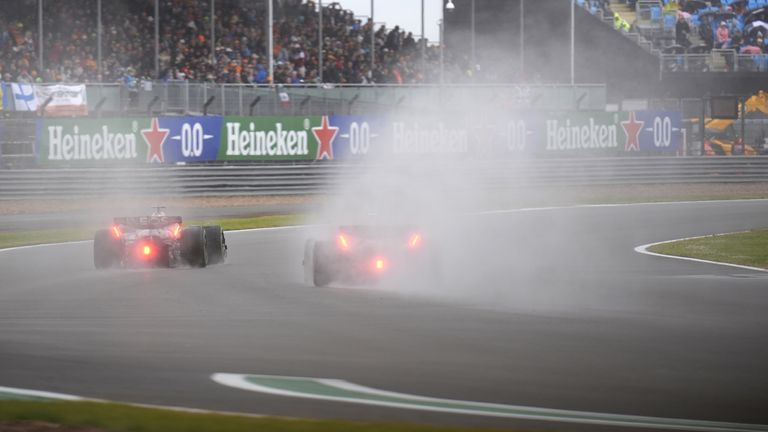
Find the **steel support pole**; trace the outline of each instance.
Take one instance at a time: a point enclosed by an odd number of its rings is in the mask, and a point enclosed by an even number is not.
[[[102,36],[103,32],[102,21],[102,0],[97,0],[97,75],[99,83],[103,83],[103,75],[102,52]]]
[[[215,0],[211,0],[210,20],[210,24],[211,30],[210,28],[211,35],[210,33],[211,53],[211,64],[216,66],[216,56],[215,47],[216,49],[215,40]]]
[[[525,11],[525,0],[520,0],[520,17],[519,21],[520,33],[520,48],[519,46],[520,54],[520,73],[519,80],[524,80],[525,70],[525,21],[524,17]]]
[[[159,0],[155,0],[154,5],[154,32],[155,64],[155,79],[160,79],[160,67],[159,60],[160,50],[159,46],[160,42],[159,33]]]
[[[44,42],[43,33],[44,29],[43,20],[43,0],[38,0],[38,45],[39,43],[38,50],[39,73],[42,74],[44,73],[44,51],[43,40]]]
[[[445,80],[444,79],[444,45],[445,41],[444,40],[445,14],[443,11],[443,17],[440,21],[440,29],[439,27],[440,35],[440,84],[443,85]]]
[[[570,47],[571,53],[570,76],[570,81],[572,86],[575,85],[575,4],[575,0],[571,0],[571,36]]]
[[[474,75],[477,70],[476,65],[477,65],[476,56],[476,42],[475,9],[475,0],[471,0],[471,9],[470,13],[471,17],[471,47],[471,52],[470,59],[471,57],[472,77],[472,82],[476,81]]]
[[[420,40],[421,60],[422,82],[426,82],[426,73],[427,75],[426,66],[426,52],[425,19],[425,0],[421,0],[421,38]]]
[[[370,81],[373,82],[374,71],[375,67],[375,16],[374,14],[375,10],[375,0],[371,0],[371,12],[370,10],[371,18],[371,58],[370,77]]]
[[[322,0],[319,0],[319,50],[318,54],[319,60],[319,77],[320,83],[324,82],[323,72],[324,68],[324,58],[323,35],[323,7]]]
[[[274,27],[274,22],[273,0],[268,0],[268,18],[267,16],[268,24],[268,36],[267,40],[268,44],[267,50],[268,66],[268,81],[270,84],[274,84],[274,33],[273,25]]]

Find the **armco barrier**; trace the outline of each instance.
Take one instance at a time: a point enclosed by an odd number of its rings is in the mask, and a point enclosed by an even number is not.
[[[365,164],[323,162],[311,164],[285,165],[210,166],[156,167],[128,169],[62,169],[0,170],[0,198],[54,198],[123,195],[218,196],[306,194],[332,192],[335,185],[354,180],[359,175],[376,168]],[[541,186],[630,185],[702,183],[751,183],[768,182],[768,157],[726,157],[692,158],[649,158],[539,159],[485,162],[478,161],[447,165],[443,169],[438,161],[430,162],[430,169],[472,178],[475,186],[493,188],[529,188]],[[387,170],[375,171],[379,175]]]

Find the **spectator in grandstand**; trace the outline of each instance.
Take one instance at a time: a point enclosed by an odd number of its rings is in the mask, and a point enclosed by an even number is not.
[[[13,13],[0,16],[0,73],[10,73],[13,79],[33,80],[80,82],[113,82],[125,79],[125,71],[131,69],[135,78],[154,76],[154,0],[138,0],[113,4],[103,16],[102,58],[101,77],[97,63],[96,2],[89,0],[73,0],[45,3],[44,28],[45,71],[37,70],[37,35],[27,30],[36,28],[35,0],[7,0],[23,6],[9,8]],[[270,82],[267,69],[265,6],[262,2],[243,0],[217,0],[216,19],[216,48],[211,52],[210,35],[210,0],[160,0],[160,79],[264,84]],[[421,67],[421,47],[426,41],[418,40],[398,27],[375,26],[372,21],[362,22],[337,5],[323,7],[324,59],[323,81],[343,83],[393,83],[436,82],[439,77],[439,47],[427,46],[426,70]],[[290,0],[284,2],[275,25],[275,83],[315,83],[319,82],[318,13],[313,1]],[[447,78],[478,73],[477,66],[464,62],[460,68],[453,62],[451,53],[445,53]],[[370,66],[372,32],[375,40],[376,65]]]
[[[676,32],[676,44],[682,46],[686,48],[690,47],[691,43],[689,39],[689,35],[691,31],[690,26],[687,19],[682,13],[678,13],[677,20],[675,28]]]
[[[718,27],[716,34],[715,47],[718,48],[722,48],[731,42],[730,39],[730,33],[727,25],[725,21],[721,21]]]

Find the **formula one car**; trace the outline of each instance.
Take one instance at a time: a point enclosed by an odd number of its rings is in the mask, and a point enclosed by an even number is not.
[[[357,226],[341,226],[330,239],[321,240],[309,239],[305,244],[303,264],[305,283],[319,287],[326,286],[334,282],[357,285],[375,283],[388,276],[401,276],[409,278],[426,276],[432,281],[440,274],[435,247],[426,247],[424,236],[417,230],[405,227]]]
[[[155,212],[150,216],[130,217],[116,217],[113,224],[110,228],[97,231],[94,238],[93,251],[94,264],[96,268],[149,266],[172,267],[185,264],[197,267],[203,267],[225,261],[227,253],[227,246],[222,228],[216,225],[183,227],[181,216],[167,216],[162,211],[162,207],[157,207]]]

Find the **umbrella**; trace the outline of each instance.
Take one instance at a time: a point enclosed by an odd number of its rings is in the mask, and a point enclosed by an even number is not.
[[[765,21],[759,20],[754,21],[746,27],[746,32],[749,36],[753,36],[758,32],[763,34],[768,33],[768,25]]]
[[[749,14],[745,19],[745,24],[749,24],[755,21],[760,20],[764,21],[768,20],[768,8],[762,7],[763,8],[756,9],[749,13]]]
[[[687,2],[686,2],[683,8],[682,9],[684,12],[695,13],[699,10],[702,9],[709,7],[705,1],[697,0],[692,0]]]
[[[732,12],[722,11],[711,11],[707,12],[700,13],[701,20],[708,19],[719,21],[728,21],[734,19],[736,16],[736,14]]]

